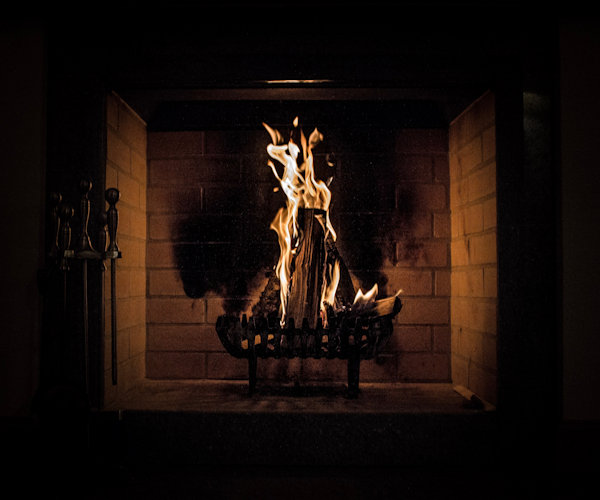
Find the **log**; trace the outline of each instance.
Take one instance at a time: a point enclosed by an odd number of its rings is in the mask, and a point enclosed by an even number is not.
[[[348,312],[348,317],[367,317],[371,318],[395,315],[401,310],[402,304],[397,295],[386,297],[386,298],[374,301],[364,305],[353,306]]]
[[[309,328],[316,328],[317,320],[320,315],[320,304],[323,281],[323,273],[326,255],[325,242],[325,234],[322,226],[315,216],[324,215],[325,211],[314,209],[299,209],[298,218],[298,224],[301,229],[296,254],[293,263],[290,291],[288,299],[286,319],[293,318],[299,322],[306,318]]]

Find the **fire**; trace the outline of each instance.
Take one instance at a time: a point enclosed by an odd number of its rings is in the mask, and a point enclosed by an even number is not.
[[[276,130],[263,123],[273,142],[267,146],[267,154],[285,168],[280,176],[273,161],[269,160],[268,164],[279,183],[286,197],[286,206],[279,209],[270,226],[277,234],[280,250],[280,255],[276,268],[276,274],[280,282],[281,316],[281,325],[285,323],[286,312],[294,258],[299,242],[298,210],[302,208],[323,210],[324,216],[317,217],[325,233],[325,241],[329,238],[335,241],[337,236],[329,218],[329,208],[331,200],[331,192],[325,182],[315,178],[313,150],[323,139],[323,135],[315,128],[307,139],[300,128],[300,146],[293,139],[298,136],[298,116],[293,121],[294,130],[288,142],[284,141],[283,136]],[[323,285],[320,304],[321,312],[325,309],[326,304],[333,304],[340,277],[339,262],[326,265],[323,271]]]
[[[359,289],[354,299],[353,306],[367,305],[372,302],[374,302],[377,296],[378,292],[378,286],[376,283],[368,292],[364,293]]]

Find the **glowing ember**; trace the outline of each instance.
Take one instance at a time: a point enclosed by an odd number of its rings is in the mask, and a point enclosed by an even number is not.
[[[268,162],[286,197],[286,205],[278,211],[270,226],[277,234],[280,248],[280,256],[276,268],[276,274],[280,282],[281,316],[281,325],[285,323],[293,265],[300,238],[300,229],[298,223],[298,209],[315,209],[323,211],[324,215],[316,216],[325,233],[324,240],[331,238],[334,242],[337,237],[330,220],[329,213],[331,194],[326,183],[315,178],[313,150],[323,139],[322,134],[315,128],[307,140],[300,128],[300,146],[293,141],[294,133],[286,144],[278,131],[263,123],[273,142],[267,146],[267,152],[271,158],[277,161],[285,168],[280,176],[273,161]],[[327,304],[333,304],[340,277],[339,262],[324,266],[320,306],[322,312]],[[298,129],[298,116],[293,121],[294,129]]]

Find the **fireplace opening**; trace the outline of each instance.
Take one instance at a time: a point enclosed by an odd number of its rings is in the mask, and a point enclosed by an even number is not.
[[[279,252],[277,236],[268,226],[286,199],[268,163],[267,145],[272,141],[262,122],[289,135],[293,118],[298,116],[307,135],[316,127],[324,138],[314,149],[315,177],[329,181],[331,196],[330,218],[337,234],[336,247],[344,262],[352,289],[366,291],[377,285],[380,297],[392,296],[400,290],[401,311],[393,316],[389,340],[370,360],[360,363],[360,384],[427,384],[452,388],[494,405],[497,399],[496,380],[497,265],[496,234],[495,97],[490,91],[468,100],[439,101],[402,99],[384,92],[344,89],[341,98],[329,99],[335,90],[304,89],[305,99],[271,98],[267,90],[253,89],[239,98],[239,90],[230,91],[237,99],[224,99],[224,90],[197,99],[162,100],[140,93],[107,96],[107,145],[106,184],[121,189],[119,241],[124,256],[118,267],[119,357],[121,383],[109,384],[110,357],[105,347],[105,403],[111,408],[147,396],[144,387],[181,382],[215,383],[224,380],[237,385],[249,379],[248,361],[231,355],[217,336],[217,322],[221,316],[239,317],[273,313],[273,275]],[[346,360],[306,356],[264,357],[256,366],[259,385],[267,392],[275,387],[343,386],[347,379]]]

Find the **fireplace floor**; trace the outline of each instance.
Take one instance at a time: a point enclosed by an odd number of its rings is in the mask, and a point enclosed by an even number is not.
[[[214,465],[235,464],[247,466],[261,464],[314,465],[365,465],[454,464],[481,460],[482,456],[493,457],[497,442],[497,412],[473,408],[450,384],[430,383],[362,384],[358,399],[346,399],[344,383],[301,386],[260,383],[255,394],[248,397],[246,381],[144,380],[109,407],[94,414],[92,427],[99,454],[118,455],[129,464],[193,464]]]
[[[371,414],[376,413],[402,413],[417,414],[422,413],[464,415],[480,413],[481,409],[474,408],[450,383],[362,383],[360,396],[356,399],[346,399],[344,384],[313,384],[300,386],[261,382],[254,396],[247,396],[247,381],[179,380],[152,380],[146,379],[107,407],[107,411],[145,411],[255,413],[316,413],[320,414],[343,413]]]

